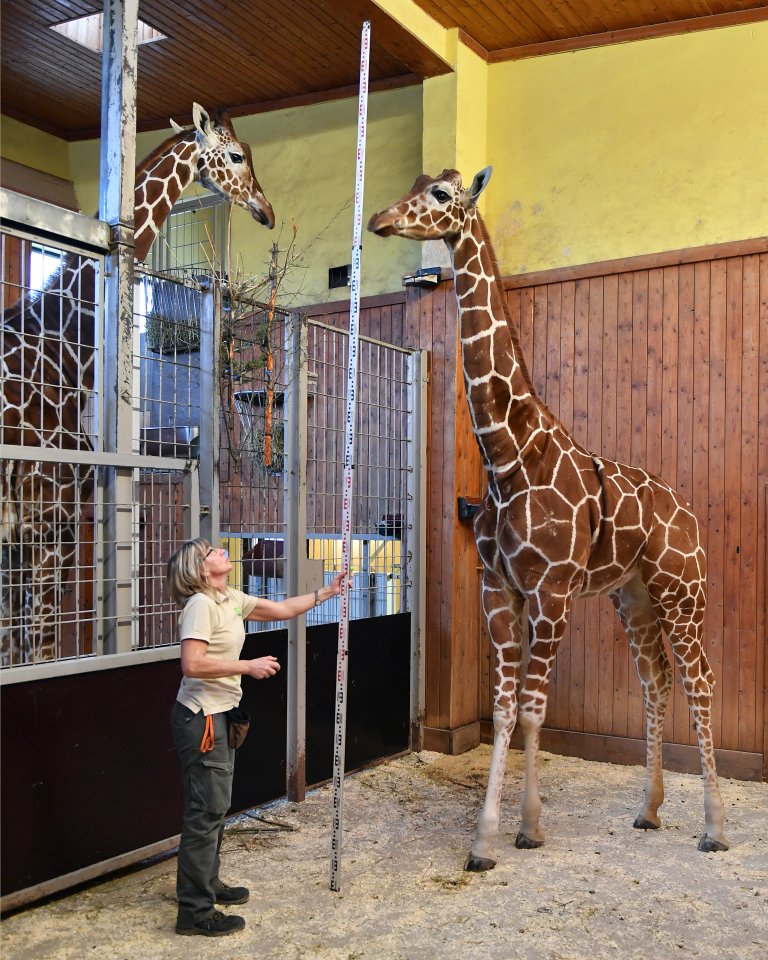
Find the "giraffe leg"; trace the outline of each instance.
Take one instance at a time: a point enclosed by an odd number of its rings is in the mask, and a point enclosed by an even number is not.
[[[610,595],[628,638],[643,692],[646,720],[646,769],[643,807],[632,825],[637,829],[659,829],[661,822],[658,811],[664,800],[662,756],[664,719],[672,683],[672,671],[663,645],[661,626],[650,599],[647,588],[640,577],[637,576]]]
[[[671,579],[658,576],[649,583],[649,590],[656,601],[664,628],[667,633],[682,680],[698,741],[704,790],[705,828],[697,846],[701,852],[727,851],[729,845],[724,835],[724,808],[717,779],[711,721],[711,706],[715,679],[703,649],[702,642],[705,602],[704,580],[691,575]],[[698,558],[695,553],[688,561],[691,567]]]
[[[522,622],[524,598],[493,573],[486,570],[483,579],[483,603],[492,642],[496,652],[496,665],[494,711],[494,740],[485,800],[478,821],[465,870],[477,872],[492,869],[497,862],[493,857],[492,846],[498,831],[501,796],[510,740],[517,717],[517,691],[520,674],[522,642]]]
[[[520,696],[520,724],[524,734],[525,750],[525,774],[520,827],[515,843],[519,849],[532,849],[544,844],[544,834],[540,827],[541,801],[539,793],[539,754],[540,732],[545,719],[550,677],[558,645],[564,633],[570,608],[570,595],[539,595],[533,594],[529,603],[530,652],[527,669]]]

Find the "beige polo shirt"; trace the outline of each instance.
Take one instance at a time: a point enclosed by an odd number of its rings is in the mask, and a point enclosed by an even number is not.
[[[207,658],[225,661],[239,660],[245,637],[244,619],[257,607],[258,599],[231,588],[227,588],[226,594],[220,594],[216,600],[204,593],[198,593],[188,599],[180,614],[179,625],[180,640],[195,639],[208,643]],[[241,675],[211,679],[183,677],[177,697],[180,702],[196,713],[203,709],[204,715],[226,711],[238,705],[242,696]]]

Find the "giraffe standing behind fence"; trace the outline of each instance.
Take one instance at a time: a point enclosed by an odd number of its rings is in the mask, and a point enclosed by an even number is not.
[[[3,444],[64,450],[89,450],[93,447],[83,419],[96,383],[96,265],[94,260],[73,255],[64,257],[60,268],[37,296],[25,297],[2,317],[2,405],[0,420]],[[60,463],[41,460],[3,460],[0,487],[2,510],[2,585],[0,597],[0,635],[3,665],[40,662],[58,655],[55,617],[61,603],[61,591],[70,576],[77,549],[77,524],[80,505],[91,498],[95,468],[64,462]],[[137,169],[135,187],[135,257],[142,261],[183,189],[196,181],[248,210],[258,222],[272,229],[275,216],[255,176],[249,144],[239,141],[227,114],[219,113],[213,121],[199,104],[193,104],[194,129],[187,131],[173,123],[174,135],[157,147]]]
[[[644,804],[633,826],[646,830],[660,827],[658,809],[663,800],[662,741],[664,715],[673,678],[662,640],[662,631],[667,633],[681,676],[697,734],[704,781],[705,828],[698,845],[705,852],[728,849],[723,833],[724,810],[717,782],[711,724],[713,677],[702,646],[705,607],[706,563],[695,516],[683,498],[659,478],[639,469],[601,458],[585,450],[536,395],[507,308],[495,256],[476,203],[492,172],[486,167],[465,190],[458,171],[446,170],[436,179],[420,176],[407,196],[371,218],[367,229],[384,237],[395,235],[420,240],[443,239],[451,253],[459,315],[463,373],[474,432],[488,477],[488,492],[475,518],[475,537],[484,568],[482,600],[496,657],[494,693],[494,740],[487,792],[465,869],[479,871],[495,867],[491,846],[498,831],[501,792],[511,734],[519,717],[525,740],[525,780],[517,847],[532,848],[543,844],[538,777],[539,736],[545,717],[550,675],[574,598],[609,593],[627,634],[643,690],[646,716],[647,756]],[[521,686],[523,614],[528,601],[529,658]]]

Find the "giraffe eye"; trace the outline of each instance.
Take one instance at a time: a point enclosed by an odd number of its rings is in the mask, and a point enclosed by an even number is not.
[[[441,203],[447,202],[451,199],[449,194],[442,190],[437,189],[433,191],[433,196]]]
[[[243,162],[243,155],[241,154],[230,152],[229,155],[230,159],[233,163],[238,164]]]

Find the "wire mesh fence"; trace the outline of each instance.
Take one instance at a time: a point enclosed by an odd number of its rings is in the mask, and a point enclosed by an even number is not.
[[[342,485],[348,334],[262,303],[237,304],[226,286],[142,270],[136,276],[132,354],[133,394],[129,407],[130,440],[114,442],[104,435],[112,390],[102,379],[101,259],[61,245],[8,232],[0,234],[3,255],[2,300],[2,444],[18,455],[2,459],[3,526],[0,634],[4,667],[168,646],[176,642],[177,614],[163,584],[169,554],[201,529],[206,513],[213,538],[228,548],[234,564],[231,585],[274,601],[286,597],[286,558],[293,549],[322,565],[322,580],[328,583],[340,566]],[[380,616],[407,610],[409,446],[412,442],[412,388],[408,351],[362,338],[356,430],[351,617]],[[302,473],[307,489],[305,529],[299,541],[288,542],[288,479],[291,471]],[[306,410],[306,446],[303,463],[287,461],[298,412],[294,383],[300,369],[308,388],[300,407]],[[333,600],[308,612],[308,626],[337,620],[339,603]],[[296,329],[303,329],[304,356],[291,355]],[[220,445],[204,448],[206,417]],[[117,641],[118,606],[130,623]],[[201,504],[202,476],[215,503]],[[273,629],[280,624],[250,623],[250,630]],[[217,339],[213,339],[214,303],[218,308]]]

